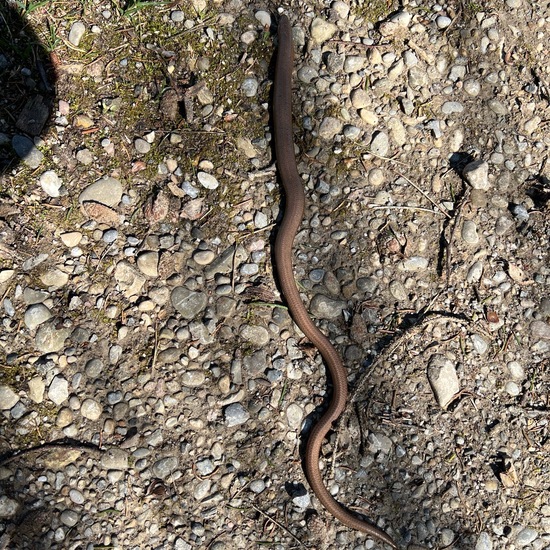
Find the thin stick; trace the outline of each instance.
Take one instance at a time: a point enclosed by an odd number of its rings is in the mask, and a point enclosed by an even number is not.
[[[402,174],[398,173],[399,176],[403,178],[422,194],[431,203],[437,208],[449,219],[451,219],[451,216],[438,204],[433,200],[431,198],[428,194],[407,177],[406,177]]]
[[[287,528],[279,522],[264,512],[252,503],[252,507],[265,518],[283,530],[297,542],[302,547],[306,548],[306,546]]]
[[[60,441],[56,442],[52,442],[20,450],[14,451],[12,455],[0,460],[0,467],[8,464],[21,457],[34,452],[46,451],[60,449],[86,451],[93,454],[100,453],[101,449],[98,446],[91,444],[79,442],[65,442]]]
[[[383,206],[369,203],[364,206],[372,208],[376,210],[389,209],[405,210],[422,211],[431,213],[436,214],[440,214],[441,212],[431,209],[423,207],[402,206],[396,205],[391,205]]]

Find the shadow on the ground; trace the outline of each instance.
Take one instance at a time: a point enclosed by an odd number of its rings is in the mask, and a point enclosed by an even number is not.
[[[36,145],[40,136],[46,133],[51,118],[55,95],[56,77],[52,57],[15,3],[8,0],[0,0],[0,246],[2,242],[2,217],[8,214],[1,207],[10,196],[9,175],[22,161],[32,168],[37,167],[42,156]],[[31,474],[24,460],[13,463],[11,468],[1,467],[0,496],[4,505],[12,511],[4,514],[0,531],[0,548],[45,548],[48,544],[42,537],[56,521],[53,517],[59,513],[42,499],[29,496],[28,486],[39,473]],[[14,442],[0,437],[0,453],[13,451]]]
[[[50,121],[55,94],[56,78],[52,56],[15,4],[9,1],[1,1],[0,6],[0,175],[12,170],[22,159],[33,168],[41,154],[35,146],[35,140],[46,131]]]

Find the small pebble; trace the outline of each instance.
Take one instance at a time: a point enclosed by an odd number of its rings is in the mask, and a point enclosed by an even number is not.
[[[57,405],[61,405],[65,401],[67,400],[69,395],[68,388],[68,382],[63,376],[59,375],[54,377],[49,387],[48,392],[48,398],[52,401]]]
[[[86,31],[86,27],[83,22],[77,21],[72,24],[69,34],[68,39],[71,44],[78,47]]]
[[[508,381],[505,386],[506,392],[510,395],[514,397],[520,395],[521,391],[521,389],[519,385],[512,381]]]
[[[93,421],[95,421],[99,419],[103,411],[102,406],[98,402],[93,399],[85,399],[82,403],[80,411],[83,417]]]
[[[451,18],[450,18],[446,16],[438,16],[436,19],[436,23],[438,27],[438,28],[443,29],[447,28],[452,22]]]
[[[15,406],[19,400],[19,396],[8,386],[4,385],[0,385],[0,410],[8,410]]]
[[[381,131],[376,131],[373,135],[370,145],[370,150],[376,155],[380,157],[387,157],[389,152],[389,137],[385,132]]]
[[[489,189],[488,170],[489,167],[486,161],[476,160],[466,165],[463,170],[463,176],[470,185],[475,189],[487,190]]]
[[[134,146],[137,152],[141,154],[145,154],[149,152],[151,149],[151,144],[149,143],[145,140],[141,138],[137,138],[134,142]]]
[[[218,180],[210,174],[203,172],[197,172],[197,178],[199,182],[204,188],[212,190],[218,188],[219,184]]]
[[[233,403],[226,408],[224,412],[225,423],[228,427],[232,427],[243,424],[248,421],[250,417],[250,413],[239,403]]]
[[[79,505],[84,504],[85,500],[84,496],[79,490],[75,489],[71,489],[69,492],[69,497],[72,502]]]
[[[62,182],[56,173],[52,170],[48,170],[41,175],[39,181],[42,188],[47,195],[51,197],[60,197],[60,190],[62,186]]]

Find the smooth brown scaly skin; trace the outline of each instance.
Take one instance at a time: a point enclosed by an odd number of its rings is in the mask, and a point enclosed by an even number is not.
[[[286,16],[281,16],[278,28],[278,50],[274,85],[273,108],[276,159],[279,173],[285,192],[285,207],[284,216],[276,238],[274,250],[276,266],[279,282],[293,320],[312,343],[318,348],[330,373],[333,385],[333,392],[330,406],[312,430],[308,438],[305,455],[305,472],[309,483],[314,493],[327,511],[348,527],[361,531],[375,539],[396,548],[396,544],[389,535],[375,526],[360,519],[342,507],[332,496],[324,485],[319,467],[319,460],[322,442],[333,423],[345,409],[347,397],[347,377],[345,368],[339,355],[328,339],[321,333],[311,319],[301,300],[294,278],[292,258],[293,241],[304,215],[305,196],[302,182],[298,174],[293,144],[291,82],[293,66],[293,52],[292,31],[289,20]]]

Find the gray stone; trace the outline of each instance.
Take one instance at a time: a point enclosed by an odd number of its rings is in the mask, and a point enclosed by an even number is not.
[[[482,355],[486,353],[488,349],[488,344],[482,337],[477,334],[474,334],[471,336],[471,340],[474,348],[479,355]]]
[[[69,279],[68,274],[64,272],[57,268],[53,267],[48,269],[40,274],[40,281],[50,290],[56,290],[66,285]]]
[[[125,261],[121,261],[116,265],[114,276],[121,290],[128,299],[139,295],[146,281],[146,277],[129,263]]]
[[[205,270],[205,275],[207,279],[211,279],[217,274],[229,273],[233,270],[233,266],[238,265],[245,260],[248,256],[245,249],[240,245],[232,245],[223,251],[223,253],[214,260]]]
[[[80,149],[76,154],[76,158],[78,162],[86,166],[91,165],[94,159],[93,155],[89,149],[85,148],[84,149]]]
[[[491,537],[489,533],[484,531],[479,534],[476,543],[475,550],[493,550],[493,545]]]
[[[149,153],[151,149],[151,145],[149,142],[142,138],[137,138],[134,142],[134,147],[139,154],[145,154]]]
[[[195,488],[193,492],[193,495],[196,500],[201,501],[205,499],[209,496],[211,489],[212,485],[212,481],[207,479],[199,483]]]
[[[443,355],[439,354],[433,354],[430,359],[427,373],[429,381],[437,401],[440,406],[445,410],[458,392],[460,387],[455,367],[453,363]]]
[[[364,56],[347,55],[345,59],[344,66],[344,71],[347,73],[351,73],[356,72],[362,69],[366,66],[367,60]]]
[[[197,264],[202,266],[211,264],[214,260],[216,256],[212,250],[197,250],[193,255],[193,259]]]
[[[541,339],[550,340],[550,324],[543,321],[537,320],[538,321],[533,321],[530,325],[531,336],[536,340]]]
[[[286,413],[287,421],[288,425],[291,429],[298,430],[301,426],[304,414],[302,407],[296,403],[292,403],[287,406]]]
[[[470,79],[469,79],[464,82],[464,86],[463,87],[465,92],[469,95],[473,97],[474,97],[478,96],[481,90],[481,86],[478,80]]]
[[[351,140],[356,140],[360,137],[362,130],[358,127],[354,125],[349,125],[349,124],[344,126],[343,130],[343,134],[346,139]]]
[[[184,371],[181,377],[181,382],[183,386],[190,387],[198,387],[204,384],[206,377],[205,372],[201,370],[197,369],[192,369]]]
[[[199,182],[204,188],[212,190],[218,188],[219,184],[218,180],[212,175],[205,172],[197,172],[197,178]]]
[[[240,267],[239,272],[241,275],[246,276],[256,275],[259,271],[259,267],[258,264],[252,263],[245,263]]]
[[[441,15],[436,18],[436,24],[438,28],[443,29],[448,28],[452,21],[452,19],[447,16],[446,16]]]
[[[195,468],[198,473],[202,476],[207,476],[211,474],[216,470],[216,466],[212,460],[207,458],[197,461],[195,464]]]
[[[8,410],[12,408],[19,401],[19,397],[10,387],[5,385],[0,385],[0,410]]]
[[[488,100],[487,104],[490,109],[496,114],[500,116],[504,116],[508,114],[509,110],[507,106],[503,103],[497,99],[492,98]]]
[[[313,316],[317,318],[328,319],[333,319],[338,318],[346,307],[346,302],[344,301],[333,299],[322,294],[316,294],[311,301],[310,306],[310,310]]]
[[[470,185],[475,189],[488,190],[490,185],[488,178],[488,166],[487,162],[480,160],[476,160],[466,165],[463,170],[463,176]]]
[[[293,504],[299,509],[304,510],[308,508],[311,504],[311,498],[308,492],[306,494],[294,496],[292,499]]]
[[[243,83],[241,85],[241,90],[245,97],[252,97],[256,96],[258,89],[259,84],[257,78],[249,77],[244,79]]]
[[[195,292],[183,287],[175,287],[171,294],[171,302],[174,308],[186,319],[192,319],[205,309],[208,301],[206,294],[202,292]]]
[[[121,201],[123,189],[120,181],[112,177],[103,177],[85,188],[79,196],[79,203],[90,201],[96,202],[111,207],[115,207]]]
[[[78,47],[86,31],[86,27],[84,23],[80,21],[77,21],[72,24],[68,37],[69,42],[73,45]]]
[[[174,22],[183,22],[185,18],[183,11],[179,10],[173,10],[170,14],[170,19]]]
[[[20,506],[18,502],[8,497],[9,496],[2,495],[0,498],[0,518],[5,519],[14,517],[17,513]]]
[[[464,241],[469,244],[477,244],[479,241],[479,237],[477,233],[477,226],[473,220],[465,220],[462,226],[461,236]]]
[[[269,224],[269,219],[267,215],[265,213],[261,211],[257,211],[254,216],[254,224],[257,229],[260,229],[268,226]]]
[[[73,421],[74,417],[73,413],[71,409],[67,407],[64,407],[59,410],[56,420],[56,425],[60,428],[64,428],[70,425]]]
[[[97,421],[100,417],[103,411],[102,405],[93,399],[90,398],[83,400],[80,411],[83,417],[93,421]]]
[[[247,355],[243,358],[243,368],[247,373],[251,377],[256,377],[264,373],[268,366],[265,351],[259,350],[251,354]]]
[[[69,527],[74,527],[78,522],[80,517],[79,514],[72,510],[65,510],[61,513],[60,518],[61,522],[65,525]]]
[[[126,470],[128,467],[128,461],[129,457],[128,452],[122,449],[116,447],[112,447],[103,452],[101,458],[101,468],[108,470]]]
[[[48,392],[48,398],[52,401],[57,405],[60,405],[69,398],[68,382],[63,376],[59,375],[54,377],[49,387]]]
[[[32,169],[35,169],[39,167],[43,159],[43,155],[37,148],[32,140],[25,136],[15,135],[12,139],[12,146],[18,156],[22,159],[24,163]]]
[[[270,338],[269,333],[266,328],[261,326],[255,325],[244,325],[241,330],[241,337],[245,340],[251,343],[256,347],[260,347],[264,346],[268,343]]]
[[[262,480],[254,480],[250,483],[249,487],[252,492],[256,494],[260,494],[261,493],[265,490],[266,486],[265,482]]]
[[[514,226],[514,222],[507,216],[500,216],[497,220],[495,226],[495,233],[500,236],[505,234]]]
[[[308,84],[310,83],[318,77],[318,71],[311,67],[306,65],[301,67],[300,68],[297,73],[298,81]]]
[[[39,182],[43,190],[48,196],[53,197],[60,197],[60,190],[62,186],[62,183],[58,175],[53,170],[50,170],[43,172],[39,179]]]
[[[250,417],[249,412],[239,403],[233,403],[226,407],[224,414],[225,422],[228,427],[233,427],[247,422]]]
[[[265,28],[269,29],[271,25],[271,16],[268,11],[260,10],[255,13],[255,19]]]
[[[478,282],[481,278],[483,271],[483,263],[480,261],[475,261],[470,268],[467,274],[466,279],[468,283]]]
[[[147,251],[140,254],[137,258],[137,264],[138,268],[145,276],[154,278],[158,276],[159,253],[155,251]]]
[[[118,231],[115,229],[109,229],[104,232],[102,236],[102,240],[107,243],[110,244],[114,243],[117,239],[119,235]]]
[[[387,436],[381,433],[371,432],[368,437],[369,451],[372,453],[376,453],[381,452],[389,456],[393,446],[392,440]]]
[[[35,256],[32,256],[24,261],[22,265],[23,271],[30,271],[38,266],[48,259],[49,255],[45,253],[42,253]],[[39,295],[40,291],[33,291]],[[49,295],[46,293],[42,293],[47,297]],[[39,302],[43,300],[37,299],[36,302]]]
[[[315,18],[311,24],[311,36],[313,41],[319,44],[324,42],[332,38],[339,28],[334,24],[323,19],[319,18]]]
[[[338,134],[342,131],[343,127],[343,122],[340,120],[333,117],[327,117],[323,119],[323,120],[319,128],[319,137],[327,140],[331,140]]]
[[[370,145],[370,149],[372,153],[378,156],[383,157],[387,157],[389,152],[389,137],[385,132],[381,131],[376,131],[373,135]]]
[[[179,349],[175,347],[170,347],[166,349],[159,352],[157,356],[157,360],[158,364],[172,364],[180,360],[181,353]]]
[[[525,222],[528,221],[529,217],[529,213],[527,209],[524,205],[520,204],[515,204],[517,205],[514,205],[511,211],[513,215],[517,220],[521,222]]]
[[[169,456],[161,459],[154,463],[152,469],[154,475],[160,479],[165,479],[178,468],[178,458],[173,456]]]
[[[508,381],[505,386],[505,390],[509,395],[515,397],[521,394],[521,388],[517,383],[512,381]]]
[[[397,301],[402,302],[407,299],[407,292],[403,284],[398,280],[392,280],[389,285],[389,289],[391,294]]]
[[[516,538],[516,543],[518,547],[522,548],[529,545],[536,540],[538,536],[538,532],[534,529],[530,527],[526,527],[519,532]]]
[[[59,351],[64,348],[65,341],[69,336],[72,330],[68,328],[63,328],[57,329],[55,323],[49,321],[40,325],[35,336],[35,345],[37,350],[43,353],[50,353]]]
[[[91,378],[95,378],[99,376],[103,368],[103,363],[101,359],[97,358],[93,358],[88,361],[85,366],[85,371],[87,376]]]
[[[352,91],[350,95],[350,99],[352,104],[354,108],[359,109],[365,108],[370,105],[372,100],[370,95],[362,88],[357,88]]]
[[[463,112],[464,108],[462,104],[458,102],[454,101],[448,101],[443,104],[441,108],[441,112],[446,115]]]
[[[426,270],[425,269],[429,266],[429,259],[421,256],[411,256],[411,257],[403,261],[403,268],[405,271],[414,272]]]
[[[69,492],[69,497],[72,502],[80,505],[84,504],[85,500],[84,496],[79,490],[72,488]]]
[[[524,379],[525,377],[525,369],[516,361],[511,361],[507,363],[507,367],[509,371],[511,376],[516,380],[520,381]]]
[[[44,397],[45,387],[45,382],[40,376],[36,376],[28,381],[29,390],[28,394],[29,398],[36,403],[42,403]]]
[[[35,330],[37,327],[51,318],[52,314],[48,308],[43,304],[36,304],[29,306],[25,313],[24,318],[25,325],[31,330]]]

